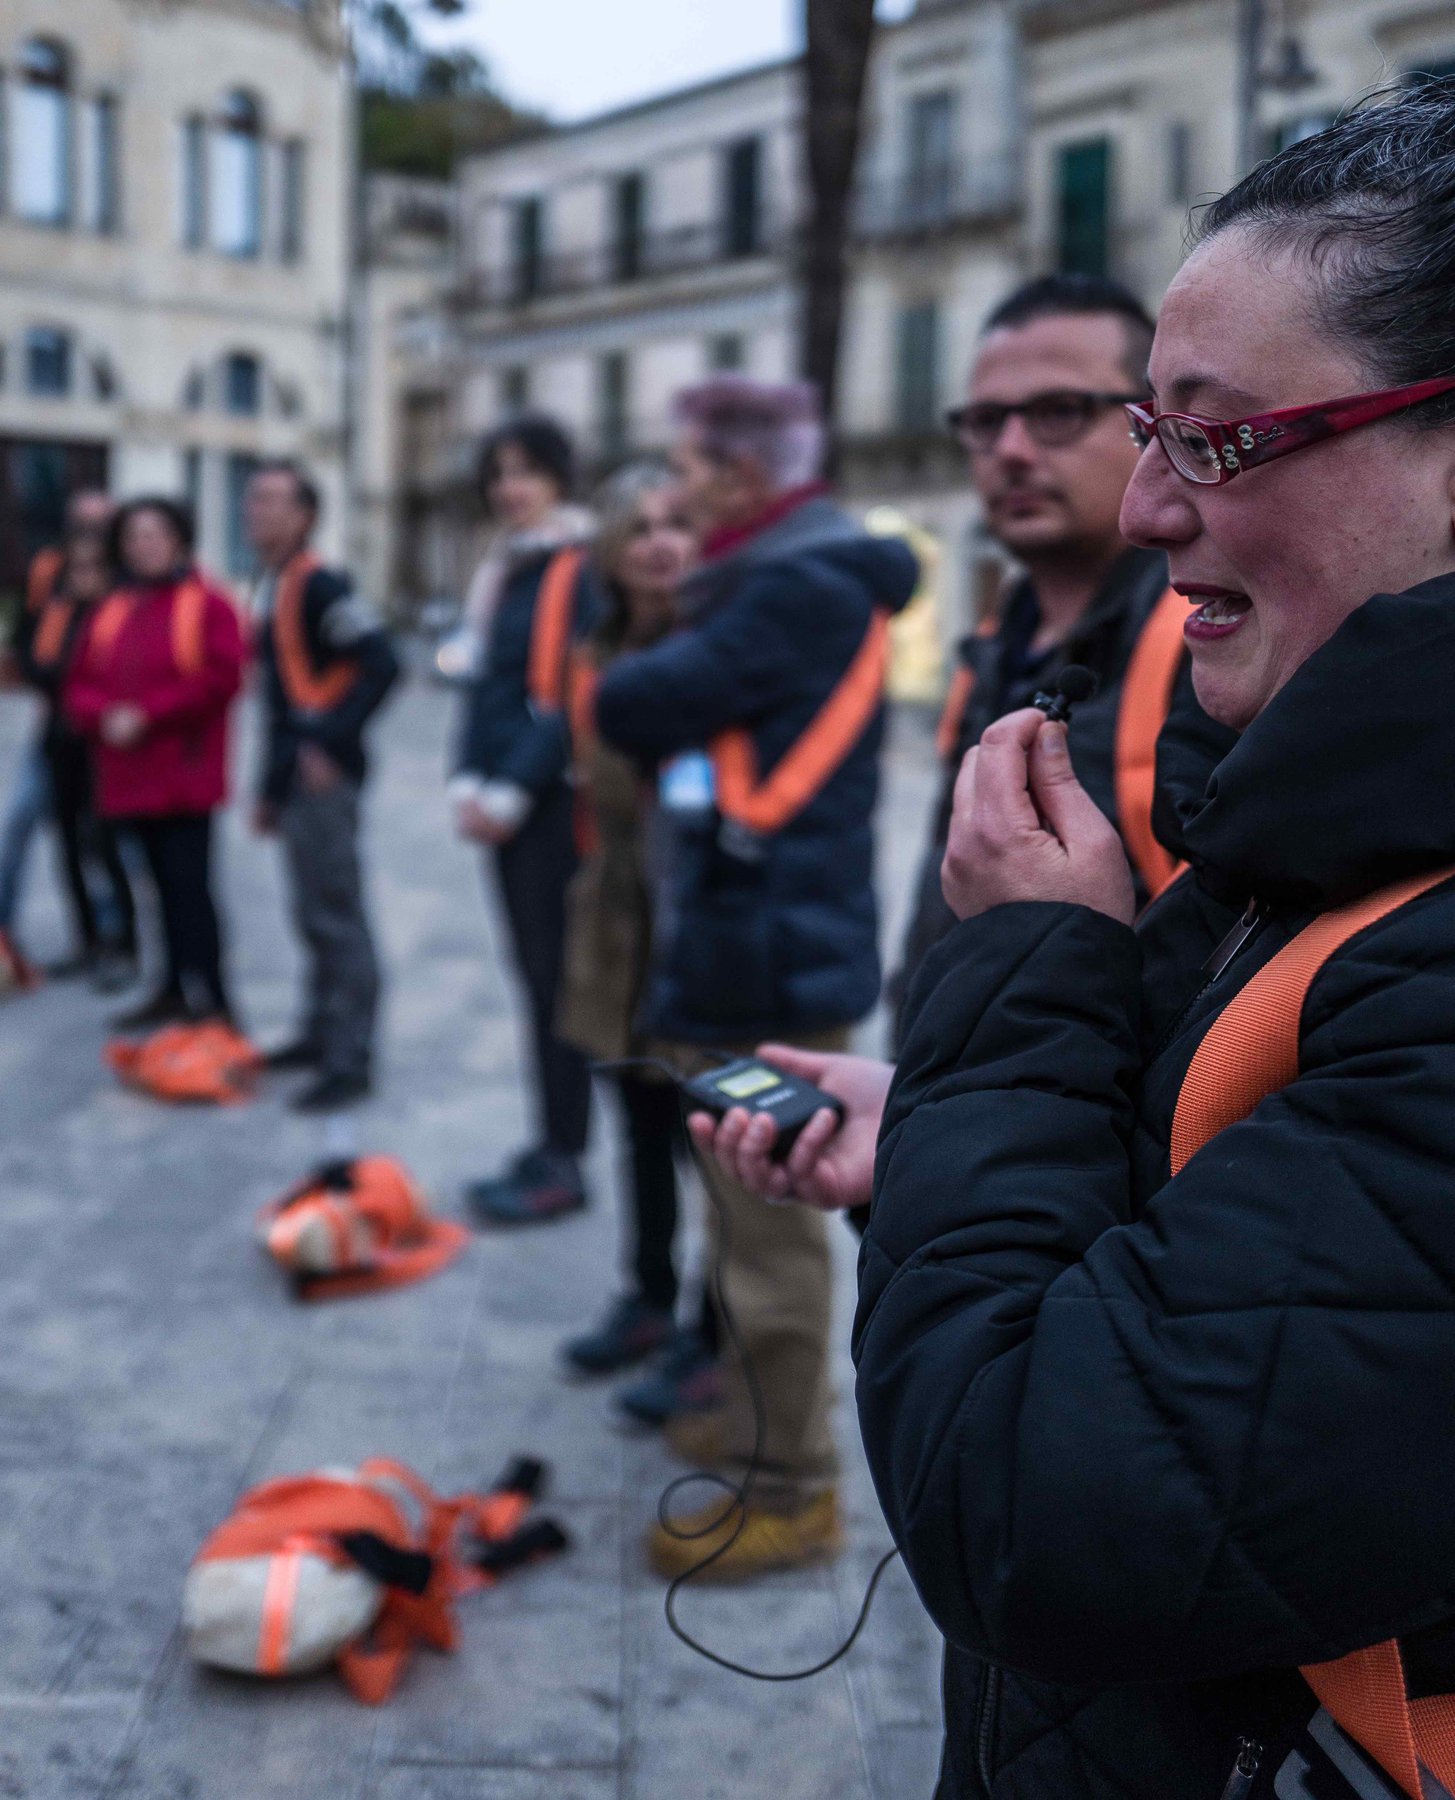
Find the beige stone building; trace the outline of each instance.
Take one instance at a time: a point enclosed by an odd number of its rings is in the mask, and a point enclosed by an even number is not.
[[[1025,0],[1022,17],[1027,127],[1023,258],[1029,268],[1080,267],[1113,273],[1155,305],[1181,261],[1190,207],[1226,189],[1239,174],[1241,100],[1251,96],[1250,149],[1264,156],[1330,122],[1342,107],[1363,93],[1418,74],[1455,74],[1455,0],[1262,0],[1263,32],[1256,68],[1249,67],[1238,29],[1241,8],[1230,0]]]
[[[1259,52],[1250,58],[1244,32],[1252,0],[921,0],[912,14],[879,33],[871,72],[850,267],[839,420],[845,493],[878,527],[908,530],[934,567],[940,638],[959,633],[1001,570],[941,416],[960,397],[983,316],[1018,279],[1056,269],[1114,275],[1155,306],[1181,259],[1190,206],[1235,180],[1243,142],[1258,156],[1326,123],[1345,103],[1378,84],[1455,69],[1455,0],[1262,0]],[[459,276],[448,304],[413,320],[420,382],[410,401],[424,482],[405,537],[419,548],[412,579],[433,594],[461,579],[468,552],[470,448],[480,432],[525,405],[550,408],[575,430],[594,468],[666,441],[671,392],[713,368],[740,367],[772,378],[792,370],[796,335],[792,239],[803,212],[796,68],[781,62],[653,99],[471,159],[461,173]]]
[[[355,287],[354,378],[357,400],[353,488],[351,556],[371,596],[395,615],[410,610],[408,603],[451,590],[455,569],[440,560],[440,532],[433,516],[439,499],[458,487],[459,444],[436,442],[434,427],[449,401],[449,369],[440,349],[438,302],[453,280],[456,191],[451,183],[378,173],[364,183],[360,278]]]
[[[298,454],[316,470],[325,492],[327,546],[341,549],[347,530],[348,357],[352,110],[336,0],[0,0],[0,456],[0,588],[13,587],[29,550],[54,532],[66,485],[104,479],[119,494],[150,490],[189,494],[198,505],[204,560],[237,576],[247,567],[239,530],[239,497],[253,458]]]

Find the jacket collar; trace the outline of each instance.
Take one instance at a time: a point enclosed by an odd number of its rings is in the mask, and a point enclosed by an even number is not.
[[[757,564],[863,538],[863,529],[835,502],[821,491],[796,490],[798,497],[792,507],[741,540],[737,545],[702,563],[684,583],[680,615],[688,620],[700,617],[733,592],[746,569]]]
[[[828,491],[825,484],[817,482],[794,487],[778,494],[760,514],[746,522],[718,528],[706,534],[702,544],[703,561],[718,561],[740,550],[775,527],[810,501],[823,497]]]
[[[1399,594],[1377,594],[1348,618],[1330,640],[1310,657],[1211,771],[1192,754],[1162,776],[1182,790],[1171,795],[1180,821],[1181,847],[1211,890],[1233,900],[1252,895],[1274,903],[1326,908],[1410,875],[1455,862],[1455,575],[1446,575]]]

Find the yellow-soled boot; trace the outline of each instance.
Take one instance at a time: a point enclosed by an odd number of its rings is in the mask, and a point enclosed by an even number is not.
[[[792,1512],[773,1511],[752,1500],[740,1532],[741,1506],[724,1497],[674,1522],[675,1533],[669,1533],[659,1522],[646,1537],[647,1559],[655,1572],[671,1580],[688,1572],[731,1538],[731,1545],[693,1580],[724,1583],[750,1579],[770,1572],[800,1568],[831,1558],[842,1548],[843,1537],[836,1492],[830,1488]]]

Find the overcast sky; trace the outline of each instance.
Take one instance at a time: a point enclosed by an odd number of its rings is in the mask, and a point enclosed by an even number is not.
[[[795,47],[802,0],[475,0],[470,24],[433,35],[443,42],[467,41],[487,58],[498,87],[511,99],[533,105],[560,119],[572,119],[789,53]],[[879,0],[884,16],[899,16],[909,9],[910,0]]]

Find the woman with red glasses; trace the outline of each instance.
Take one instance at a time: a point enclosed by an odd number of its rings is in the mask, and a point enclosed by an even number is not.
[[[1032,708],[993,724],[962,770],[943,881],[959,923],[920,973],[898,1070],[849,1059],[784,1058],[848,1101],[844,1130],[821,1114],[781,1169],[766,1161],[771,1126],[693,1124],[741,1180],[826,1206],[873,1198],[855,1340],[861,1425],[882,1504],[919,1591],[948,1640],[943,1800],[1346,1800],[1455,1794],[1455,789],[1455,99],[1434,87],[1383,97],[1261,166],[1209,210],[1162,308],[1150,368],[1154,401],[1131,411],[1144,450],[1124,503],[1124,534],[1169,555],[1203,707],[1242,736],[1215,768],[1180,757],[1164,818],[1169,843],[1192,867],[1133,926],[1131,877],[1118,838],[1074,778],[1062,728]]]

